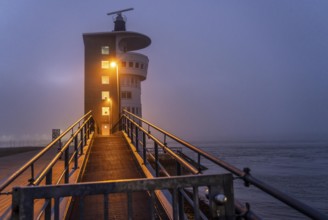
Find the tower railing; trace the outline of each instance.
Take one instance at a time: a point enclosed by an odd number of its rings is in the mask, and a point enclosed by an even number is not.
[[[271,196],[308,217],[315,219],[328,219],[328,217],[319,211],[299,201],[251,175],[249,167],[241,170],[230,164],[206,152],[187,142],[149,122],[136,115],[124,110],[122,117],[122,126],[124,131],[128,136],[135,147],[137,152],[141,155],[144,164],[153,163],[154,176],[171,176],[171,173],[167,169],[167,167],[160,162],[159,152],[159,148],[176,161],[176,171],[174,175],[182,175],[182,166],[188,173],[196,175],[202,173],[202,168],[201,161],[205,159],[224,169],[235,176],[235,180],[243,180],[246,187],[253,185],[265,193]],[[260,219],[255,213],[250,210],[250,204],[242,205],[237,199],[235,203],[236,212],[247,219]],[[173,151],[171,146],[176,144],[192,152],[197,155],[197,159],[191,162],[182,157],[176,152]],[[149,162],[150,160],[154,162]]]
[[[14,181],[19,181],[19,185],[27,185],[32,186],[57,184],[62,183],[69,183],[70,175],[70,167],[75,170],[79,167],[78,160],[79,156],[84,154],[84,147],[90,137],[93,127],[93,119],[90,111],[79,119],[64,131],[62,134],[52,141],[36,155],[32,159],[27,162],[0,185],[0,196],[11,195],[12,193],[10,186],[13,183],[17,183]],[[61,172],[57,176],[54,180],[53,168],[60,161],[64,162]],[[51,206],[46,205],[45,212],[46,210],[46,215],[50,215],[51,209],[47,208]],[[47,160],[45,168],[43,164],[37,164],[43,160]]]

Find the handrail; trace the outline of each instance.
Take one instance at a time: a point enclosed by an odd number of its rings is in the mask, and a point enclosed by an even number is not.
[[[298,211],[303,214],[311,218],[318,219],[328,219],[324,214],[305,204],[293,198],[273,187],[252,176],[250,173],[248,168],[245,168],[243,171],[228,163],[200,149],[189,143],[166,131],[154,125],[140,117],[125,110],[124,111],[123,117],[129,120],[132,120],[134,125],[139,126],[139,129],[143,128],[143,131],[146,131],[142,126],[135,122],[137,120],[146,124],[149,130],[150,127],[158,131],[164,135],[164,139],[168,137],[195,152],[207,159],[223,168],[237,176],[241,179],[245,181],[245,185],[248,186],[251,184],[255,186],[264,192],[272,196],[282,202]],[[150,131],[148,131],[146,135],[149,135]]]
[[[78,135],[80,131],[81,131],[83,127],[87,122],[89,120],[93,117],[91,116],[89,116],[87,120],[82,124],[79,129],[76,130],[74,134],[73,134],[62,148],[46,167],[39,176],[34,182],[33,185],[39,185],[43,179],[49,171],[55,164],[62,155],[67,149],[72,142],[76,135]]]
[[[147,136],[154,140],[158,145],[159,145],[168,153],[173,157],[186,168],[193,174],[197,174],[199,173],[197,169],[196,169],[187,162],[185,160],[175,153],[169,148],[163,144],[154,136],[150,134],[147,134]],[[140,127],[139,129],[146,133],[148,132],[144,129],[145,128]],[[137,123],[132,121],[131,122],[136,125],[137,125]]]
[[[30,160],[26,163],[19,169],[8,178],[7,178],[5,182],[3,182],[0,186],[0,192],[3,190],[25,171],[30,167],[41,157],[46,153],[60,140],[70,131],[79,123],[84,120],[87,116],[90,116],[92,112],[90,111],[87,113],[79,119],[72,125],[63,132],[62,134],[52,141],[42,150]]]

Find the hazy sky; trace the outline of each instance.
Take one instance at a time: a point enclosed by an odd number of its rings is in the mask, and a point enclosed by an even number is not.
[[[142,83],[142,101],[144,118],[188,140],[251,141],[276,141],[281,140],[300,141],[304,140],[328,141],[328,1],[304,0],[230,1],[206,0],[202,1],[182,0],[177,1],[131,0],[95,0],[46,1],[34,0],[0,0],[0,141],[13,137],[34,137],[42,135],[50,135],[52,128],[65,128],[83,114],[84,47],[82,37],[82,33],[113,31],[112,17],[106,15],[107,12],[133,7],[136,9],[126,13],[128,30],[144,33],[152,39],[151,47],[138,52],[146,54],[150,60],[147,80]]]

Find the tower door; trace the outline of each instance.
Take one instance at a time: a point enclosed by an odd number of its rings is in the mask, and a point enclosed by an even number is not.
[[[108,136],[110,133],[110,125],[106,123],[104,123],[103,125],[102,123],[101,130],[101,134],[104,135]]]

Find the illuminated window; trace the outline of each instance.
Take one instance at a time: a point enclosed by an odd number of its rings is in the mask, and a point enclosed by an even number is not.
[[[122,99],[131,99],[132,97],[131,91],[122,91],[121,96]]]
[[[102,91],[102,100],[109,100],[110,96],[109,95],[109,91]]]
[[[109,84],[109,76],[102,76],[101,79],[102,80],[102,84]]]
[[[133,67],[133,62],[129,62],[129,67],[133,68],[131,67]]]
[[[101,49],[101,54],[106,55],[110,54],[109,53],[109,46],[102,46]]]
[[[102,69],[109,69],[110,67],[110,62],[108,61],[101,61],[101,65]]]
[[[109,114],[109,107],[102,107],[102,115],[104,116],[108,116]]]

